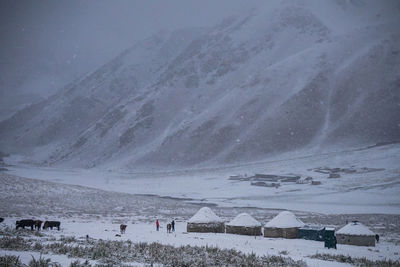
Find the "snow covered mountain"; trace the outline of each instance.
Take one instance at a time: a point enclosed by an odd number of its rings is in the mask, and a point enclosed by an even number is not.
[[[173,32],[161,32],[123,52],[119,56],[96,71],[72,83],[57,94],[37,104],[25,108],[9,119],[0,122],[0,151],[28,155],[33,162],[79,167],[105,166],[109,165],[133,168],[140,166],[192,166],[198,164],[220,164],[260,160],[271,154],[307,147],[352,146],[400,140],[400,3],[396,1],[339,1],[270,1],[239,16],[228,18],[215,27],[208,29],[184,29]]]

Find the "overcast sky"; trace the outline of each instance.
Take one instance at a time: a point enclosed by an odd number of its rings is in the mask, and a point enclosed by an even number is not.
[[[0,60],[0,95],[3,100],[7,97],[29,92],[45,95],[61,87],[65,84],[85,73],[93,70],[116,55],[125,48],[161,29],[172,29],[195,26],[209,26],[217,23],[225,17],[236,13],[250,5],[248,0],[201,0],[196,1],[188,0],[106,0],[51,0],[25,1],[4,0],[0,2],[0,31],[1,37]]]

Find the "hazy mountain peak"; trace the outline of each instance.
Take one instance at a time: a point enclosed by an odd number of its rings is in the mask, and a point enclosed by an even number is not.
[[[1,150],[16,153],[32,152],[38,162],[42,163],[89,167],[108,164],[128,167],[156,165],[175,166],[202,164],[222,164],[232,162],[244,162],[262,159],[272,154],[300,148],[325,147],[329,145],[359,145],[400,139],[398,120],[399,108],[399,66],[400,54],[396,45],[399,40],[399,31],[394,25],[396,19],[388,10],[389,2],[382,4],[360,1],[334,1],[330,2],[312,1],[273,1],[238,16],[229,17],[214,27],[181,29],[176,31],[162,31],[128,49],[96,71],[69,85],[56,96],[21,111],[10,119],[0,123]],[[389,16],[386,20],[374,13],[387,11]],[[351,27],[343,27],[344,23],[351,23]],[[399,5],[393,2],[393,9]]]

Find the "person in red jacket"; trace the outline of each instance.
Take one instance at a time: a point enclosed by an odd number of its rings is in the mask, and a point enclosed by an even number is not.
[[[160,227],[158,219],[156,219],[156,230],[159,231],[159,225]]]

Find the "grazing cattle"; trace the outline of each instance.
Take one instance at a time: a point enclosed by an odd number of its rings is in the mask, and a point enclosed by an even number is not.
[[[0,218],[0,223],[4,221],[4,218]]]
[[[171,228],[172,228],[171,224],[167,224],[167,233],[171,233]]]
[[[35,220],[34,223],[34,228],[38,230],[39,231],[43,222],[40,220]]]
[[[24,220],[22,220],[16,221],[16,229],[22,228],[25,229],[25,227],[31,227],[31,230],[33,230],[35,225],[35,221],[34,220],[26,219]]]
[[[126,230],[127,225],[123,224],[120,225],[120,230],[121,234],[124,234]]]
[[[50,229],[53,229],[53,227],[57,227],[58,230],[60,230],[60,222],[58,221],[45,221],[44,226],[43,224],[43,229],[46,229],[50,227]]]

